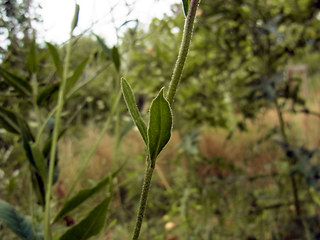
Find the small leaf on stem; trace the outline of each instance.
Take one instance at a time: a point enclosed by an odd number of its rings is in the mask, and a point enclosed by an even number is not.
[[[79,4],[76,4],[75,9],[74,15],[71,26],[71,32],[73,32],[73,31],[76,27],[78,23],[79,14],[80,8]]]
[[[11,86],[18,92],[24,95],[28,96],[32,95],[32,89],[31,85],[27,81],[12,73],[8,71],[1,67],[0,68],[0,75],[5,83]]]
[[[164,98],[163,87],[159,93],[157,97],[152,101],[150,109],[150,117],[148,131],[148,144],[149,156],[153,167],[157,157],[169,140],[171,136],[172,122],[172,114],[170,106],[168,101]]]
[[[121,64],[121,62],[118,48],[115,45],[112,49],[112,60],[115,66],[117,71],[119,72]]]
[[[62,79],[63,71],[63,65],[60,58],[57,48],[53,45],[47,42],[46,44],[49,51],[51,57],[54,63],[55,67],[57,71],[58,76]]]
[[[187,16],[189,7],[190,5],[190,0],[182,0],[183,5],[184,15]]]
[[[38,69],[38,63],[36,51],[36,47],[35,38],[33,38],[31,42],[29,50],[26,61],[26,65],[30,73],[36,73]]]
[[[134,122],[136,125],[146,145],[147,145],[147,129],[146,125],[143,120],[139,112],[137,105],[136,106],[134,95],[132,89],[127,81],[123,78],[121,80],[122,92],[128,109]]]

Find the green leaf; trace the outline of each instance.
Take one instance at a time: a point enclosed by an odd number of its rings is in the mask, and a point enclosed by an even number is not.
[[[16,114],[18,126],[19,126],[21,136],[24,142],[25,141],[30,142],[34,142],[34,138],[32,133],[28,124],[23,117]]]
[[[148,144],[149,156],[153,166],[157,157],[169,140],[171,136],[172,122],[172,115],[170,106],[168,102],[164,97],[163,88],[162,88],[156,98],[152,101],[150,109],[150,117],[148,129]]]
[[[29,96],[32,95],[32,90],[31,86],[28,82],[17,76],[5,70],[4,68],[0,67],[0,76],[2,76],[5,83],[6,83],[11,86],[17,91],[22,94]]]
[[[76,69],[71,77],[67,79],[67,87],[66,85],[67,92],[73,87],[78,80],[82,74],[89,60],[89,58],[85,58],[79,65]]]
[[[76,27],[78,23],[79,14],[80,8],[79,4],[76,4],[75,9],[74,15],[71,25],[71,32],[73,32],[73,31]]]
[[[30,145],[33,158],[33,160],[35,163],[37,171],[41,177],[44,183],[46,183],[47,177],[47,172],[46,163],[44,157],[42,153],[38,147],[35,143],[31,143]]]
[[[40,176],[37,172],[37,166],[35,161],[34,160],[30,143],[34,141],[34,139],[31,132],[29,127],[26,121],[15,113],[7,110],[0,107],[0,120],[4,120],[4,123],[8,126],[12,127],[15,131],[15,133],[17,133],[21,136],[26,156],[30,164],[33,168],[31,168],[36,175],[37,173],[39,177]],[[33,187],[39,185],[38,182],[33,182]],[[37,179],[40,180],[42,183],[42,179]]]
[[[132,89],[127,81],[123,78],[121,80],[122,92],[128,109],[134,122],[136,125],[146,145],[148,140],[147,137],[147,129],[146,125],[141,116],[137,106],[135,102],[135,98]]]
[[[21,132],[20,132],[21,134],[25,140],[34,142],[34,140],[35,140],[28,124],[22,116],[18,116],[17,119],[18,119],[19,127]]]
[[[47,175],[45,166],[42,165],[46,163],[44,163],[43,154],[37,149],[33,142],[34,141],[33,136],[29,132],[28,127],[22,118],[18,118],[18,121],[19,127],[21,131],[21,135],[23,143],[23,147],[25,151],[25,154],[31,166],[30,171],[31,169],[31,178],[32,186],[39,204],[42,206],[46,205],[45,204],[45,189],[46,175]]]
[[[27,159],[32,167],[31,168],[31,174],[32,186],[34,190],[39,204],[43,205],[44,207],[45,201],[45,188],[43,178],[41,175],[36,162],[32,149],[32,142],[34,142],[34,139],[27,124],[24,119],[20,118],[22,117],[17,117],[18,124],[21,132],[21,136],[23,144],[23,148],[24,148]],[[42,168],[41,165],[40,168]]]
[[[309,191],[313,201],[319,206],[320,206],[320,195],[315,188],[311,187],[310,186]]]
[[[182,0],[183,5],[184,15],[187,16],[189,7],[190,5],[190,0]]]
[[[45,88],[38,94],[36,101],[38,106],[40,106],[47,105],[47,101],[52,98],[54,94],[58,92],[60,85],[60,81],[53,84],[52,85]]]
[[[26,63],[26,65],[30,73],[36,73],[38,69],[38,63],[36,53],[36,47],[35,38],[33,38],[33,40],[31,42],[29,52],[27,56]]]
[[[103,228],[105,224],[107,212],[108,212],[109,204],[112,196],[108,196],[88,214],[89,215],[76,225],[74,226],[62,235],[59,239],[62,240],[84,240],[98,234]]]
[[[22,239],[27,240],[33,240],[35,239],[32,228],[31,224],[11,206],[11,205],[0,199],[0,221],[4,222],[7,226],[9,228]]]
[[[115,45],[112,49],[112,60],[115,66],[117,71],[119,72],[121,64],[119,52],[117,47]]]
[[[103,51],[106,55],[107,59],[111,59],[111,52],[110,48],[106,45],[102,38],[101,38],[97,35],[95,35],[99,44],[101,47]]]
[[[33,168],[31,168],[31,177],[32,187],[37,200],[37,203],[43,207],[45,206],[45,187],[46,187],[42,179],[42,178],[38,172]]]
[[[12,133],[19,134],[20,134],[19,126],[18,124],[17,117],[15,113],[4,108],[0,107],[0,127],[1,127]]]
[[[47,42],[46,44],[48,48],[50,55],[53,61],[56,68],[57,73],[60,78],[61,79],[62,79],[63,71],[63,66],[59,56],[59,54],[55,46]]]
[[[94,186],[94,187],[81,190],[72,198],[66,202],[64,204],[54,219],[54,223],[55,222],[67,215],[70,212],[76,208],[88,199],[97,193],[104,189],[104,187],[108,184],[110,180],[110,176],[107,176],[107,177],[103,179]],[[112,172],[111,178],[114,178],[121,170],[123,166],[121,166],[118,170],[113,173]]]
[[[0,126],[4,128],[10,132],[17,134],[20,134],[23,140],[30,141],[34,141],[34,138],[28,125],[26,121],[20,116],[14,112],[11,111],[4,108],[0,107]]]

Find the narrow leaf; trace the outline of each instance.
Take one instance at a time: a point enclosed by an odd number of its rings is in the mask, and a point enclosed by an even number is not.
[[[37,199],[39,204],[43,205],[44,207],[45,199],[45,194],[43,177],[41,175],[39,169],[39,167],[43,169],[44,168],[38,165],[37,165],[32,148],[32,142],[34,142],[34,138],[26,121],[22,118],[18,116],[17,117],[17,123],[19,127],[20,133],[22,139],[23,145],[27,159],[32,167],[31,168],[31,174],[32,186],[36,194]]]
[[[53,61],[56,68],[57,73],[60,78],[62,79],[63,71],[63,66],[59,56],[59,54],[55,46],[47,42],[46,44],[48,48],[50,55]]]
[[[38,172],[33,168],[31,168],[31,181],[33,190],[37,200],[37,203],[43,207],[45,206],[45,185],[42,179],[42,178]]]
[[[75,70],[73,74],[69,79],[68,77],[67,84],[67,92],[73,87],[78,80],[82,74],[89,60],[89,58],[85,58],[79,65]]]
[[[319,206],[320,206],[320,196],[316,189],[312,187],[310,187],[309,190],[311,196],[313,201]]]
[[[149,156],[153,166],[158,155],[167,143],[171,137],[172,121],[172,115],[170,106],[168,102],[163,95],[163,87],[159,93],[157,97],[152,101],[150,109],[150,117],[148,129],[148,144]]]
[[[46,163],[44,157],[42,153],[38,147],[35,143],[32,143],[30,144],[32,153],[33,159],[35,163],[37,172],[38,172],[42,179],[45,184],[47,177],[47,172]]]
[[[31,180],[33,189],[37,199],[38,204],[39,204],[44,207],[45,203],[45,181],[46,169],[43,169],[43,167],[41,163],[36,161],[40,160],[39,160],[37,155],[36,150],[33,151],[32,146],[32,142],[34,141],[33,137],[30,132],[29,134],[28,126],[23,119],[19,118],[18,119],[18,123],[21,133],[21,134],[23,145],[28,162],[29,161],[31,168]]]
[[[11,205],[0,199],[0,221],[1,221],[6,224],[8,228],[9,228],[22,239],[27,240],[33,240],[35,239],[32,228],[31,224],[11,206]]]
[[[14,112],[6,109],[2,107],[0,107],[0,126],[13,133],[20,134],[24,140],[29,141],[34,141],[34,138],[29,127],[27,122],[20,116]]]
[[[110,48],[106,45],[102,38],[101,38],[97,35],[95,35],[99,44],[101,47],[103,51],[106,55],[107,59],[111,59],[111,52]]]
[[[184,15],[187,16],[189,7],[190,5],[190,0],[182,0],[183,5]]]
[[[14,112],[8,110],[4,108],[0,107],[0,127],[1,127],[12,133],[19,134],[20,134],[19,126],[18,124],[17,117]]]
[[[45,88],[41,91],[37,97],[36,101],[38,106],[48,105],[47,104],[47,103],[51,98],[52,100],[53,95],[57,93],[59,89],[60,85],[60,81],[53,84],[52,85]]]
[[[127,81],[123,78],[121,80],[122,92],[128,109],[134,122],[136,125],[146,145],[147,145],[147,129],[146,125],[143,120],[141,116],[137,106],[135,102],[135,98],[132,89]]]
[[[112,196],[108,196],[88,214],[89,215],[76,225],[74,226],[70,229],[64,234],[60,237],[60,240],[84,240],[98,234],[103,228],[105,224],[106,218],[111,197]]]
[[[26,124],[25,120],[20,117],[17,117],[17,120],[20,131],[20,134],[22,139],[23,145],[27,158],[32,166],[35,168],[36,168],[36,164],[34,160],[30,143],[35,141],[32,134],[27,123]]]
[[[71,32],[73,32],[73,31],[76,27],[78,23],[79,14],[80,8],[79,4],[76,4],[75,9],[74,15],[71,25]]]
[[[5,83],[6,83],[11,86],[17,91],[22,94],[29,96],[32,94],[32,90],[31,86],[28,82],[21,78],[5,70],[4,68],[0,67],[0,76],[2,76]]]
[[[115,45],[112,49],[112,60],[115,66],[117,71],[121,70],[120,69],[121,64],[119,52],[117,47]]]
[[[23,140],[30,142],[34,142],[34,138],[29,126],[25,119],[21,116],[17,114],[16,113],[17,121],[18,125],[20,129],[20,133],[22,136]]]
[[[70,212],[76,208],[88,199],[97,193],[104,189],[104,188],[108,183],[109,185],[110,177],[111,176],[107,176],[107,177],[103,179],[94,186],[94,187],[81,190],[72,198],[66,202],[64,204],[54,219],[54,223],[55,222],[67,215]],[[114,178],[121,170],[123,166],[121,166],[118,170],[113,173],[112,172],[111,178]]]
[[[29,51],[27,56],[26,63],[28,69],[30,73],[34,73],[37,72],[38,68],[38,63],[36,53],[36,45],[35,38],[33,38],[33,40],[31,42]]]

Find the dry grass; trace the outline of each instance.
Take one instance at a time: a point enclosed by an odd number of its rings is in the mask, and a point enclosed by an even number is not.
[[[225,142],[228,132],[220,130],[204,127],[200,137],[199,148],[200,156],[209,159],[220,158],[246,171],[249,176],[270,173],[273,169],[272,163],[278,160],[283,156],[283,152],[271,139],[259,145],[256,144],[257,140],[264,136],[273,127],[278,125],[278,118],[275,111],[268,111],[261,115],[253,122],[248,124],[249,132],[236,132],[231,140]],[[111,135],[106,134],[103,138],[89,164],[81,183],[78,188],[88,185],[88,179],[97,181],[102,178],[124,160],[129,159],[141,159],[145,152],[144,144],[137,130],[133,129],[122,140],[119,151],[118,158],[113,161],[114,149],[114,140]],[[84,154],[88,151],[95,141],[99,133],[99,129],[89,128],[85,128],[81,134],[82,138],[76,138],[72,136],[67,137],[60,141],[59,149],[61,172],[60,179],[62,179],[64,188],[68,188],[79,170]],[[294,144],[311,148],[320,147],[320,119],[316,117],[302,114],[295,114],[287,113],[283,115],[285,120],[289,125],[289,133],[290,141]],[[154,179],[167,188],[170,187],[170,180],[167,173],[175,170],[175,166],[172,162],[178,155],[178,145],[181,141],[179,134],[177,132],[173,132],[171,140],[160,155],[157,162],[158,172]],[[213,174],[218,174],[216,167],[212,164],[202,163],[205,164],[198,167],[201,169],[200,175]],[[139,161],[135,162],[130,160],[128,167],[143,172],[144,165]],[[320,112],[320,102],[313,97],[309,103],[310,109]],[[181,157],[181,162],[182,166],[189,167]],[[223,171],[222,175],[228,174]],[[280,136],[273,137],[280,139]]]
[[[277,149],[272,149],[272,143],[265,143],[256,146],[256,142],[260,134],[254,130],[250,133],[235,133],[232,139],[226,142],[227,133],[222,131],[217,131],[211,129],[202,134],[202,138],[199,145],[201,156],[210,159],[220,158],[224,161],[246,172],[250,176],[261,174],[265,174],[270,172],[269,164],[275,159],[279,158],[281,152]],[[219,173],[217,169],[210,171],[213,173],[220,174],[223,178],[229,173],[225,170]],[[211,164],[212,168],[216,168],[215,164]]]
[[[60,141],[59,147],[60,163],[61,172],[59,178],[62,183],[64,189],[68,189],[71,185],[82,165],[84,158],[96,140],[99,134],[99,130],[97,129],[84,128],[83,132],[81,134],[82,138],[77,138],[73,136],[68,136],[64,138]],[[106,134],[103,138],[98,147],[95,153],[89,163],[85,172],[85,176],[80,182],[77,187],[77,189],[83,188],[88,185],[88,180],[92,180],[97,181],[102,178],[106,176],[109,171],[111,167],[114,146],[114,142],[112,137]]]
[[[225,141],[228,133],[226,131],[207,128],[201,133],[201,139],[199,143],[199,149],[201,157],[210,158],[223,158],[226,162],[235,164],[235,166],[246,170],[249,175],[260,174],[264,174],[270,163],[282,156],[281,150],[271,141],[255,146],[256,141],[266,134],[267,130],[273,126],[277,125],[277,117],[275,112],[270,111],[257,119],[257,121],[249,127],[249,132],[236,132],[231,140]],[[97,129],[85,129],[83,134],[84,138],[79,139],[67,138],[63,139],[59,146],[59,150],[61,157],[60,165],[62,169],[60,179],[63,179],[64,185],[69,186],[72,180],[75,176],[81,165],[81,152],[87,152],[96,139],[99,133]],[[290,114],[286,114],[285,118],[290,121],[291,131],[290,136],[294,143],[299,144],[306,141],[308,146],[313,148],[320,145],[320,120],[311,116],[298,115],[290,116]],[[83,185],[87,179],[97,180],[102,178],[110,171],[112,164],[114,140],[111,136],[107,134],[103,138],[89,164],[85,174],[86,178],[82,184]],[[120,162],[125,159],[132,158],[137,158],[145,152],[143,141],[136,130],[132,130],[126,135],[121,144],[120,153],[121,158]],[[157,162],[160,169],[165,172],[174,170],[175,166],[171,163],[178,153],[178,145],[181,139],[177,132],[173,132],[172,137],[168,145],[160,155]]]

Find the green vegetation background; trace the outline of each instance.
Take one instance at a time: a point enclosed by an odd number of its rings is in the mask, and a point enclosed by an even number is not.
[[[145,221],[142,226],[141,239],[193,239],[197,240],[222,239],[250,240],[259,239],[320,239],[320,173],[320,127],[319,123],[320,101],[319,93],[320,29],[320,0],[202,0],[197,15],[192,44],[174,105],[174,127],[171,141],[159,157],[153,179]],[[97,35],[75,36],[72,43],[66,102],[62,116],[62,129],[57,152],[52,211],[54,215],[59,212],[70,189],[74,187],[73,196],[82,189],[92,187],[125,164],[117,176],[113,178],[113,195],[101,239],[129,239],[134,224],[145,165],[143,141],[134,128],[122,98],[116,110],[112,110],[120,85],[120,77],[125,77],[134,90],[138,107],[145,119],[151,102],[162,86],[168,86],[178,51],[184,23],[184,15],[180,5],[172,6],[174,15],[153,20],[147,30],[140,28],[139,21],[132,21],[117,46],[106,46],[103,39]],[[1,34],[7,34],[10,43],[7,49],[1,49],[0,87],[0,198],[13,206],[36,226],[43,224],[42,208],[44,199],[38,172],[34,172],[26,144],[36,142],[46,167],[54,118],[50,118],[41,136],[37,138],[42,124],[56,105],[60,79],[59,66],[66,53],[66,45],[55,46],[35,42],[31,21],[26,13],[30,11],[30,1],[1,1]],[[51,226],[56,238],[72,225],[88,214],[90,209],[105,198],[103,191]],[[102,130],[108,118],[110,125],[76,185],[72,185],[84,163],[86,157]],[[4,224],[0,224],[0,238],[6,240],[17,239]],[[51,58],[56,48],[58,58]],[[35,163],[36,171],[40,167]]]

